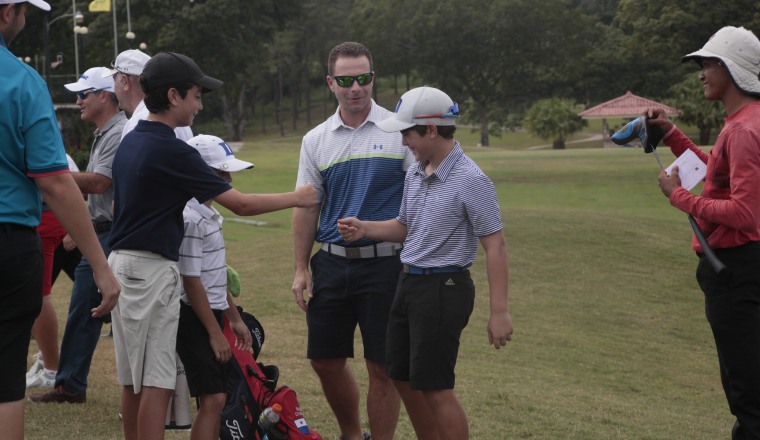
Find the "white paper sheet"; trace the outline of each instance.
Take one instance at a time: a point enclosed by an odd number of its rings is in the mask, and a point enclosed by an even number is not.
[[[698,183],[704,179],[706,175],[706,164],[700,160],[698,156],[692,150],[686,150],[665,170],[669,176],[673,167],[678,165],[679,171],[678,173],[681,180],[681,186],[688,190],[690,190],[695,187]]]

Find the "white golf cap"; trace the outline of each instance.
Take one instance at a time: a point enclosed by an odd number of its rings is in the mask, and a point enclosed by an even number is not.
[[[119,72],[128,75],[135,75],[139,76],[142,72],[145,65],[150,59],[150,56],[137,49],[130,49],[120,53],[112,64],[112,69],[109,70],[103,73],[103,76],[112,76]]]
[[[26,2],[43,10],[44,11],[51,11],[51,6],[47,2],[40,0],[0,0],[0,5],[5,4],[9,4],[22,3]]]
[[[707,58],[714,58],[720,60],[727,68],[736,86],[746,93],[760,96],[760,81],[757,77],[760,73],[760,42],[753,32],[742,27],[725,26],[711,37],[702,49],[684,56],[681,61],[694,60],[701,64],[701,60]]]
[[[65,84],[65,88],[72,92],[80,92],[90,90],[106,90],[110,92],[114,92],[114,82],[112,77],[103,77],[103,72],[110,70],[105,67],[95,67],[89,69],[82,74],[77,82],[73,83]]]
[[[237,159],[228,144],[220,138],[209,135],[200,134],[188,140],[187,143],[198,150],[204,161],[212,168],[223,171],[230,172],[235,172],[255,167],[252,163]]]
[[[424,86],[410,90],[401,96],[396,107],[394,116],[379,122],[377,126],[385,132],[401,131],[414,126],[432,124],[439,126],[454,126],[459,115],[458,107],[447,94],[435,88]]]

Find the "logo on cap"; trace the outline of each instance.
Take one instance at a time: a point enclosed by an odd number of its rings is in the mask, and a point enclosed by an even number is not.
[[[394,111],[394,113],[398,113],[400,107],[402,104],[403,100],[401,97],[398,102],[396,107]]]

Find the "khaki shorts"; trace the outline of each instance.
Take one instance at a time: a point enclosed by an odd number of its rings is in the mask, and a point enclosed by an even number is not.
[[[139,393],[142,386],[146,386],[167,389],[174,389],[176,380],[176,339],[179,313],[180,277],[176,262],[150,252],[130,250],[114,250],[109,257],[109,265],[120,283],[122,288],[118,303],[112,314],[112,323],[118,378],[121,386],[134,386],[134,392]]]

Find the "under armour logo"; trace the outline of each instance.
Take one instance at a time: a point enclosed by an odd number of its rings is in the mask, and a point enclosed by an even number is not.
[[[373,149],[381,149],[381,150],[383,149],[383,145],[381,144],[379,145],[375,144],[374,146],[373,144]]]

